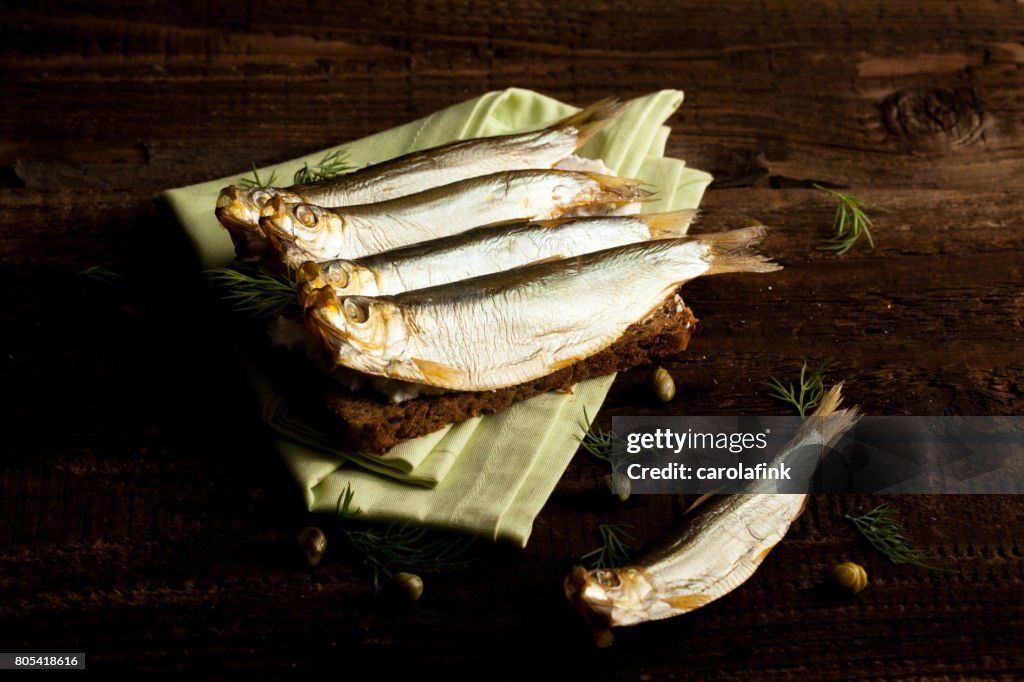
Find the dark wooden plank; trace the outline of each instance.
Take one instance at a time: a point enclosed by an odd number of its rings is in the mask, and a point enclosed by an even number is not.
[[[641,676],[734,679],[1013,679],[1023,670],[1024,506],[1016,497],[902,497],[895,501],[916,540],[961,573],[950,576],[890,565],[863,545],[841,516],[875,498],[818,497],[753,580],[725,600],[684,618],[623,631],[612,651],[596,652],[560,594],[560,579],[576,557],[594,545],[598,522],[632,523],[643,546],[679,521],[688,499],[644,496],[614,507],[596,492],[603,468],[583,457],[575,460],[537,521],[528,549],[485,548],[474,567],[427,577],[425,599],[414,608],[374,591],[359,567],[335,550],[315,572],[301,568],[292,537],[310,519],[268,446],[252,401],[181,235],[150,202],[155,191],[298,155],[393,126],[496,87],[525,86],[581,104],[613,92],[628,97],[669,86],[687,90],[687,101],[673,120],[669,151],[715,173],[699,229],[724,229],[754,218],[776,228],[765,246],[787,269],[765,278],[730,276],[694,282],[683,293],[705,325],[686,355],[666,364],[678,380],[678,397],[667,406],[655,404],[638,369],[619,378],[599,422],[621,413],[777,413],[764,391],[768,376],[791,377],[803,360],[834,359],[828,377],[847,380],[849,398],[873,414],[1020,414],[1024,404],[1024,356],[1021,352],[1024,182],[1024,6],[1012,2],[704,3],[542,3],[530,0],[510,3],[205,3],[7,3],[0,40],[0,318],[4,325],[0,379],[10,397],[0,480],[0,650],[88,650],[91,666],[215,678],[239,671],[258,679],[303,670],[473,669],[502,678],[541,673],[631,679]],[[815,250],[827,233],[834,204],[809,183],[839,184],[889,210],[875,214],[877,246],[836,257]],[[855,599],[840,599],[821,586],[830,566],[845,558],[862,562],[873,576],[871,588]],[[114,268],[127,280],[108,288],[73,275],[93,263]]]
[[[667,86],[688,90],[689,98],[677,118],[673,151],[712,171],[725,186],[815,181],[900,187],[1022,188],[1021,23],[1024,10],[1016,3],[978,2],[965,11],[955,4],[902,2],[767,8],[755,3],[699,8],[641,2],[628,13],[629,31],[616,32],[622,10],[612,3],[589,3],[584,15],[571,5],[520,3],[507,6],[413,6],[392,15],[385,3],[344,11],[311,4],[301,9],[254,2],[212,18],[205,2],[167,18],[131,7],[68,9],[56,18],[29,7],[13,11],[3,30],[2,68],[9,104],[0,115],[0,129],[6,132],[0,158],[32,183],[52,175],[54,169],[32,170],[36,146],[73,156],[83,146],[101,149],[113,138],[123,163],[138,165],[138,151],[153,146],[239,144],[231,160],[236,168],[280,158],[278,151],[310,151],[407,121],[487,89],[510,86],[531,87],[581,104],[613,92],[627,97]],[[184,160],[167,175],[187,182],[210,176]],[[252,153],[258,140],[266,152]]]

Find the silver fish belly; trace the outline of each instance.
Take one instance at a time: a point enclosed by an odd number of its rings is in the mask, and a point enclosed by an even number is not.
[[[506,224],[477,228],[458,234],[356,259],[305,263],[297,272],[300,304],[313,301],[317,289],[330,285],[337,296],[378,296],[431,287],[511,269],[539,261],[562,259],[623,245],[655,239],[684,237],[696,211],[688,209],[665,213],[629,216],[586,217],[534,223]]]
[[[552,373],[610,346],[626,329],[658,308],[683,283],[701,275],[731,272],[770,272],[780,268],[749,249],[766,233],[761,227],[693,238],[642,242],[559,261],[537,264],[477,278],[381,298],[355,296],[340,299],[326,286],[307,313],[307,325],[322,338],[338,364],[369,373],[456,390],[489,390],[514,385]]]

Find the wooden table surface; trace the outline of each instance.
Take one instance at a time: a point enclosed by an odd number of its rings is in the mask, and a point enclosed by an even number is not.
[[[827,378],[846,380],[849,399],[870,414],[1022,414],[1024,293],[1024,4],[1017,2],[510,2],[313,2],[295,3],[6,3],[0,35],[0,318],[3,322],[4,453],[0,485],[0,651],[86,651],[90,669],[173,671],[190,678],[218,678],[237,670],[257,679],[302,671],[445,670],[498,677],[796,679],[1019,679],[1024,672],[1024,501],[1008,496],[891,498],[916,541],[960,573],[936,573],[890,564],[858,540],[842,513],[883,498],[817,497],[755,577],[732,595],[689,616],[619,632],[614,648],[597,651],[561,596],[561,579],[575,557],[594,546],[599,522],[632,523],[641,546],[680,521],[683,500],[653,495],[612,507],[590,492],[602,468],[579,456],[539,517],[527,549],[487,548],[469,569],[426,575],[427,591],[416,607],[374,592],[362,569],[338,552],[311,572],[296,558],[293,537],[310,520],[268,442],[185,243],[150,198],[164,188],[205,180],[365,136],[493,89],[519,85],[581,105],[611,94],[626,98],[667,87],[686,90],[686,103],[672,119],[669,153],[715,175],[699,227],[712,231],[756,218],[777,228],[764,247],[787,268],[771,278],[730,276],[689,285],[685,298],[705,324],[686,355],[669,364],[680,393],[668,407],[653,404],[640,370],[620,376],[598,421],[636,413],[721,414],[782,412],[765,394],[769,376],[793,377],[802,360],[833,359]],[[810,184],[827,183],[877,204],[874,251],[861,244],[840,258],[815,249],[828,234],[834,203]],[[872,586],[857,598],[839,599],[820,588],[829,566],[846,559],[863,562]],[[125,275],[111,287],[74,275],[94,264]]]

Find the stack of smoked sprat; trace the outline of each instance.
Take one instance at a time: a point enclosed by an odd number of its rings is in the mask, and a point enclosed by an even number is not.
[[[215,207],[218,219],[231,234],[240,257],[287,274],[294,280],[306,330],[338,381],[323,401],[339,419],[349,447],[362,452],[382,452],[398,443],[550,390],[563,390],[583,379],[621,371],[685,350],[696,320],[675,293],[682,284],[701,275],[731,272],[768,272],[779,268],[751,250],[765,232],[759,227],[686,238],[693,210],[639,215],[641,204],[650,197],[641,179],[617,178],[598,161],[576,158],[574,152],[629,105],[606,99],[540,131],[466,140],[414,153],[327,180],[288,187],[225,187]]]

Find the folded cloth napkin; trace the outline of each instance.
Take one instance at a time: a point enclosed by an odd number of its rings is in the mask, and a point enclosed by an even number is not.
[[[279,436],[272,441],[303,491],[310,512],[334,513],[340,497],[349,486],[354,493],[353,503],[367,520],[395,520],[460,530],[526,545],[534,520],[577,449],[587,418],[597,414],[615,375],[591,379],[574,386],[571,393],[538,395],[491,416],[476,418],[403,443],[381,456],[347,452],[344,443],[330,443],[300,416],[289,411],[287,401],[257,367],[253,367],[253,382],[262,400],[267,423]],[[667,89],[633,101],[624,114],[588,142],[579,153],[600,160],[621,176],[643,178],[656,193],[655,200],[644,205],[644,212],[696,208],[712,176],[662,155],[670,131],[663,124],[682,102],[682,92]],[[487,94],[432,114],[426,118],[335,148],[344,152],[349,164],[359,167],[459,139],[504,134],[541,128],[579,109],[531,91],[514,88]],[[219,190],[242,179],[236,176],[167,191],[159,197],[172,210],[207,268],[226,265],[235,257],[232,242],[212,214]],[[259,170],[262,178],[275,171],[278,178],[288,178],[305,163],[315,164],[333,148]]]

